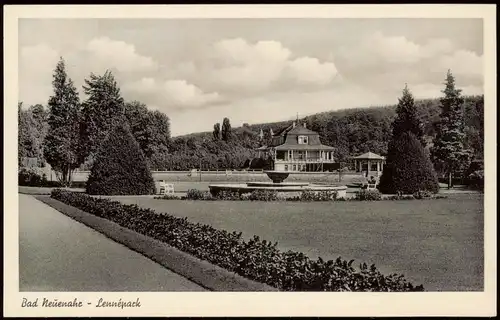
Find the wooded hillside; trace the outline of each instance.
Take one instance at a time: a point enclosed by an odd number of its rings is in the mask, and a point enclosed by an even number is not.
[[[253,149],[269,142],[270,130],[275,133],[290,125],[293,121],[278,122],[249,125],[232,129],[231,139],[227,142],[220,140],[214,140],[212,132],[196,133],[173,138],[169,154],[157,164],[177,170],[187,170],[191,168],[198,168],[201,160],[202,167],[206,169],[214,169],[218,167],[240,168],[244,166],[246,160],[258,156]],[[340,161],[345,161],[351,156],[370,151],[383,155],[387,153],[387,146],[392,130],[391,125],[395,116],[396,105],[334,111],[315,114],[298,120],[307,123],[307,127],[319,133],[322,143],[336,148],[335,155]],[[484,96],[469,96],[465,98],[464,108],[466,123],[467,145],[475,150],[476,158],[483,159],[484,109]],[[440,112],[439,99],[416,100],[416,105],[424,126],[424,130],[428,146],[431,146]],[[258,139],[262,129],[263,140]]]

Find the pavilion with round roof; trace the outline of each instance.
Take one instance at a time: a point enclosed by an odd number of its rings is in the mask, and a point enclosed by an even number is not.
[[[366,177],[369,177],[374,172],[378,178],[380,176],[383,170],[383,166],[385,162],[385,157],[379,155],[372,152],[368,152],[352,158],[354,161],[355,172],[361,172],[366,173]]]

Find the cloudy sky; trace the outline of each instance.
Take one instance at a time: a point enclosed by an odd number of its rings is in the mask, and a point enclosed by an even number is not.
[[[113,70],[125,100],[138,100],[165,113],[171,118],[173,135],[209,130],[224,117],[229,117],[233,126],[240,126],[243,122],[254,123],[283,120],[323,111],[395,103],[406,82],[416,98],[438,97],[448,68],[456,75],[457,84],[465,94],[483,94],[483,28],[481,19],[162,19],[20,19],[19,24],[19,100],[28,105],[39,103],[45,105],[52,92],[52,72],[60,56],[66,60],[68,73],[80,90],[85,78],[91,73],[102,74],[107,69]],[[81,100],[86,98],[81,91]]]

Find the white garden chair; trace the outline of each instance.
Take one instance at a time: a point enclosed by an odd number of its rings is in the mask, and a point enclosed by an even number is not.
[[[159,193],[160,195],[167,194],[174,194],[175,191],[174,188],[173,184],[166,183],[166,182],[162,180],[159,184]]]

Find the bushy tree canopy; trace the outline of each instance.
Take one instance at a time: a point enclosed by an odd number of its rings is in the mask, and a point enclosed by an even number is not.
[[[22,107],[22,103],[18,103],[18,164],[22,166],[23,159],[28,158],[36,158],[38,163],[40,164],[44,162],[43,149],[44,149],[43,142],[48,130],[48,113],[43,106],[39,105],[30,106],[27,110]]]
[[[429,191],[437,193],[439,189],[437,177],[432,164],[427,153],[415,135],[411,132],[407,131],[391,143],[381,179],[380,178],[379,189],[382,193],[393,194],[400,192],[407,194],[412,194],[418,191]]]
[[[133,135],[147,159],[150,160],[155,154],[167,152],[170,139],[170,120],[166,115],[158,111],[150,111],[145,104],[135,101],[129,103],[125,103],[125,115],[130,125],[130,128]]]
[[[120,90],[114,77],[110,71],[106,71],[103,76],[99,76],[91,73],[89,79],[85,79],[84,91],[88,98],[83,104],[81,125],[80,129],[81,133],[80,152],[81,159],[86,159],[90,156],[94,156],[100,144],[105,138],[111,128],[119,121],[123,120],[124,110],[124,101],[120,94]]]
[[[116,125],[101,145],[87,182],[86,190],[88,194],[101,195],[136,195],[151,194],[155,192],[155,187],[151,172],[144,155],[141,150],[139,145],[133,136],[128,125],[124,120],[123,123]]]

